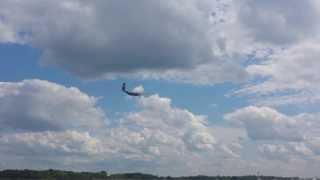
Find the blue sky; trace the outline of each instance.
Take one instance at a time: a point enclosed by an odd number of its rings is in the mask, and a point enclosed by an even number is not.
[[[320,4],[315,0],[256,1],[252,0],[229,1],[202,0],[151,1],[147,0],[127,1],[110,0],[106,1],[62,0],[55,2],[44,0],[17,1],[3,0],[0,4],[0,157],[0,169],[17,168],[31,168],[35,169],[52,168],[74,170],[106,170],[110,172],[143,172],[164,175],[239,175],[260,173],[267,175],[296,176],[318,176],[320,153],[320,128],[319,124],[320,80],[320,47],[319,28]],[[126,82],[129,88],[144,87],[143,97],[129,97],[120,90],[122,82]]]

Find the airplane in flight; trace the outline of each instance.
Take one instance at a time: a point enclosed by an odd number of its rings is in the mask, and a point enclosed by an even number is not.
[[[128,95],[131,96],[141,96],[142,94],[143,93],[135,92],[131,92],[127,90],[126,89],[126,83],[123,83],[122,86],[122,91]]]

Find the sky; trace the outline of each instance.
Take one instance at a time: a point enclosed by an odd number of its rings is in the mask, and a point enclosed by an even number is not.
[[[241,175],[254,174],[309,177],[320,176],[320,123],[320,85],[320,38],[318,33],[320,29],[320,2],[316,0],[224,0],[160,0],[104,0],[56,0],[0,0],[0,169],[60,169],[80,171],[140,172],[166,176],[207,175]],[[129,90],[143,90],[143,97],[130,97],[120,91],[122,82],[126,82]]]

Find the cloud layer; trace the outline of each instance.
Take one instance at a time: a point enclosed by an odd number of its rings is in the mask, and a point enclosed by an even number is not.
[[[237,135],[230,141],[225,143],[216,139],[213,133],[214,129],[208,123],[204,116],[196,115],[187,110],[173,107],[170,99],[152,95],[148,97],[141,97],[136,100],[138,111],[125,114],[109,127],[106,116],[102,110],[96,106],[96,98],[89,96],[73,87],[68,88],[51,82],[39,80],[25,80],[21,82],[6,82],[0,83],[0,105],[1,109],[0,118],[0,157],[4,159],[3,163],[6,168],[20,168],[29,161],[33,162],[31,168],[45,168],[42,164],[47,161],[48,167],[66,168],[78,170],[84,168],[91,170],[107,169],[114,172],[133,170],[165,174],[184,174],[188,172],[192,174],[208,165],[206,157],[234,159],[239,157],[233,143],[237,140]],[[195,160],[202,162],[204,164],[184,164]],[[78,166],[73,166],[74,161],[77,161]],[[210,172],[206,167],[203,172]],[[132,170],[132,163],[136,164]],[[19,159],[25,157],[26,161]],[[69,158],[75,158],[71,162]],[[118,166],[113,164],[119,162]]]
[[[242,27],[246,32],[255,42],[276,45],[291,44],[301,40],[312,38],[319,28],[319,11],[317,2],[313,0],[300,1],[298,0],[285,0],[280,2],[275,0],[266,1],[240,0],[242,1],[236,2],[238,11],[238,19]],[[300,9],[303,9],[303,11],[296,12]]]
[[[303,122],[299,122],[299,120],[292,118],[280,113],[273,109],[266,107],[257,107],[252,106],[241,109],[239,109],[234,112],[225,115],[225,119],[231,123],[238,124],[245,127],[248,133],[249,137],[255,140],[274,140],[295,141],[299,141],[303,140],[303,137],[298,130],[302,127]]]
[[[45,1],[41,3],[37,1],[22,2],[5,0],[1,2],[1,26],[4,32],[3,42],[14,41],[14,36],[17,42],[24,42],[42,50],[43,54],[42,62],[48,65],[56,66],[83,78],[94,78],[137,77],[163,79],[204,84],[225,81],[242,81],[247,77],[244,70],[240,68],[237,62],[221,59],[222,57],[217,56],[213,47],[214,42],[212,38],[214,34],[211,21],[211,12],[219,5],[214,1],[191,1],[187,3],[180,1],[161,1],[161,2],[141,0],[134,2],[129,1],[125,3],[114,0],[104,1],[61,0],[56,3]],[[227,76],[222,72],[231,70],[235,73]],[[193,71],[197,78],[188,76],[188,71]],[[208,65],[215,70],[215,74],[205,67]],[[209,74],[210,78],[206,79],[204,74]]]
[[[320,144],[318,118],[320,117],[318,113],[289,116],[269,107],[250,106],[236,110],[225,115],[225,119],[231,126],[211,124],[205,116],[194,114],[188,110],[172,106],[171,99],[154,95],[129,100],[136,103],[136,111],[123,114],[113,123],[109,123],[104,112],[96,104],[96,99],[73,87],[68,88],[55,83],[39,80],[25,80],[21,82],[6,82],[0,83],[0,98],[1,102],[0,125],[0,158],[3,160],[0,165],[6,168],[54,168],[76,170],[107,170],[113,172],[139,171],[164,175],[186,175],[205,174],[212,175],[224,173],[233,174],[256,173],[251,169],[259,169],[266,173],[281,175],[306,175],[306,172],[313,174],[317,173],[320,152],[318,150]],[[282,166],[281,173],[273,166]],[[14,112],[12,108],[20,108]],[[298,168],[302,171],[294,171]],[[232,166],[233,172],[229,171]]]
[[[134,2],[128,1],[124,3],[115,0],[105,1],[61,0],[55,3],[46,0],[40,3],[35,0],[26,2],[5,0],[1,2],[0,17],[1,42],[9,42],[24,43],[43,50],[42,63],[55,66],[86,79],[127,77],[134,78],[162,79],[197,84],[214,84],[228,81],[237,82],[245,82],[254,67],[246,67],[251,56],[259,57],[266,52],[273,54],[274,50],[290,48],[297,45],[304,49],[309,48],[308,43],[302,43],[316,39],[315,45],[320,40],[316,34],[319,29],[319,7],[317,1],[313,0],[301,1],[258,1],[247,0],[235,1],[199,1],[193,0],[186,3],[180,0],[172,2],[165,0],[160,2],[141,0]],[[289,65],[284,59],[283,64]],[[309,62],[303,65],[310,66]]]
[[[239,109],[234,112],[225,115],[225,119],[233,124],[245,128],[249,138],[255,142],[257,151],[264,160],[271,160],[271,164],[277,164],[277,162],[292,163],[296,163],[299,165],[288,167],[293,168],[301,169],[305,168],[309,165],[312,168],[319,159],[319,152],[317,148],[319,145],[319,130],[318,121],[319,115],[318,113],[310,114],[301,114],[294,116],[289,116],[281,113],[274,109],[266,107],[258,107],[252,106]]]
[[[0,114],[1,132],[10,130],[35,131],[62,131],[68,129],[80,129],[93,130],[105,123],[106,119],[104,112],[100,109],[96,107],[96,103],[97,99],[81,92],[76,88],[69,88],[50,82],[38,80],[27,80],[15,83],[11,82],[0,82]]]

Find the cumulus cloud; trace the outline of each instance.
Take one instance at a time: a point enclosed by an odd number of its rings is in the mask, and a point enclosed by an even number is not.
[[[135,87],[132,91],[136,93],[143,93],[144,91],[144,87],[142,85],[138,85],[140,86]]]
[[[289,169],[303,168],[307,164],[311,167],[316,168],[316,165],[319,160],[319,153],[318,149],[319,145],[319,127],[318,123],[319,113],[312,113],[308,114],[304,113],[292,116],[289,116],[279,112],[277,110],[267,107],[260,107],[250,106],[239,109],[231,113],[225,115],[225,119],[238,127],[242,128],[246,131],[250,140],[247,139],[239,144],[243,146],[245,143],[250,143],[252,149],[253,147],[258,154],[258,159],[268,164],[289,163],[296,163],[298,166],[288,166]],[[289,172],[293,170],[285,170]]]
[[[225,115],[225,119],[230,122],[236,124],[243,126],[246,130],[249,137],[255,140],[273,140],[296,141],[300,141],[304,138],[300,131],[300,125],[304,124],[303,120],[297,119],[293,117],[289,117],[283,114],[282,114],[271,108],[265,107],[261,107],[249,106],[235,111],[231,113]]]
[[[1,17],[0,20],[0,43],[8,43],[12,42],[12,43],[17,41],[15,36],[15,32],[8,26],[1,21]]]
[[[320,75],[318,69],[320,66],[318,59],[320,56],[318,42],[310,42],[300,43],[284,50],[278,52],[270,56],[270,59],[260,64],[251,65],[246,69],[252,77],[260,79],[255,84],[251,84],[246,87],[235,92],[235,94],[242,95],[254,95],[253,101],[257,104],[274,106],[295,105],[310,105],[319,103],[319,86],[316,82],[320,81]]]
[[[236,39],[241,43],[232,50],[242,54],[250,54],[250,57],[254,57],[252,61],[247,57],[249,65],[245,67],[250,79],[241,89],[231,94],[249,97],[250,102],[256,105],[263,106],[271,106],[275,107],[293,105],[302,107],[303,106],[318,105],[319,101],[319,88],[316,83],[319,79],[318,70],[319,64],[317,60],[319,56],[318,50],[319,38],[316,32],[319,30],[319,6],[318,2],[314,0],[300,1],[296,0],[290,1],[261,1],[243,0],[234,2],[234,22],[229,23],[228,27],[234,27],[236,32],[231,38]],[[233,50],[238,49],[248,49],[244,52]],[[232,41],[229,36],[225,41]],[[301,8],[305,10],[300,12]]]
[[[151,95],[153,96],[140,98],[137,103],[142,110],[140,112],[130,113],[122,123],[119,128],[125,128],[129,130],[129,132],[136,132],[138,130],[144,130],[138,133],[142,140],[142,144],[155,143],[163,144],[159,147],[167,146],[169,148],[173,149],[173,147],[180,148],[186,148],[190,151],[213,150],[217,142],[213,135],[211,133],[206,123],[206,119],[201,116],[197,116],[186,110],[172,107],[170,99],[160,97],[157,95]],[[153,136],[149,133],[153,132]]]
[[[89,133],[81,133],[81,132],[66,130],[68,131],[60,132],[49,131],[41,132],[32,132],[12,134],[6,134],[0,137],[0,142],[2,145],[1,151],[6,152],[11,154],[13,153],[17,155],[24,156],[28,155],[31,156],[36,154],[38,156],[49,156],[54,158],[59,156],[78,155],[88,155],[97,154],[99,151],[99,140],[95,138],[90,136]]]
[[[83,34],[72,33],[74,41],[65,41],[65,32],[57,33],[53,31],[52,34],[56,34],[55,42],[50,38],[48,39],[35,39],[36,44],[40,44],[45,46],[45,56],[46,62],[63,68],[76,74],[84,76],[102,76],[106,73],[117,72],[133,72],[146,69],[163,70],[175,68],[187,68],[205,61],[212,59],[212,55],[208,41],[208,33],[201,33],[201,27],[206,29],[205,21],[199,22],[192,18],[188,18],[189,14],[195,12],[198,21],[202,15],[194,7],[187,5],[178,7],[182,4],[141,0],[137,2],[128,2],[124,3],[117,1],[97,1],[91,5],[91,13],[89,18],[94,17],[94,19],[89,19],[89,22],[95,22],[93,29],[99,33],[98,40],[91,37],[94,32],[84,29],[84,32],[88,35],[89,45],[86,39],[82,40]],[[70,52],[70,48],[77,52],[80,50],[87,50],[82,53],[74,53]],[[70,18],[63,25],[69,27]],[[53,22],[45,21],[45,23],[51,24]],[[84,28],[80,23],[80,28]],[[72,66],[77,63],[77,67]],[[49,45],[54,42],[53,46]]]
[[[5,0],[1,2],[0,16],[6,21],[9,27],[13,27],[13,32],[21,41],[41,49],[43,53],[43,63],[61,68],[83,78],[106,78],[125,77],[152,78],[204,84],[228,81],[243,81],[246,77],[246,73],[236,61],[232,61],[230,57],[220,57],[213,46],[216,42],[212,37],[215,33],[210,20],[212,11],[217,11],[219,2],[215,1],[193,1],[188,2],[182,1],[152,1],[140,0],[136,2],[126,1],[125,3],[114,0],[105,1],[62,0],[55,3],[48,1],[39,2],[34,0],[27,3],[18,1]],[[233,72],[226,76],[224,71]],[[188,75],[191,70],[193,76]]]
[[[154,95],[133,99],[137,106],[137,111],[124,114],[111,125],[105,125],[106,116],[102,110],[96,106],[96,98],[90,96],[73,87],[69,88],[51,82],[39,80],[25,80],[21,82],[0,82],[0,126],[1,130],[0,143],[0,156],[7,168],[18,168],[29,162],[33,162],[31,166],[25,167],[44,168],[42,165],[45,161],[49,168],[66,168],[98,170],[102,168],[106,168],[111,171],[125,171],[132,170],[173,175],[191,173],[195,173],[199,168],[206,172],[210,172],[211,162],[207,162],[208,157],[215,159],[239,159],[239,146],[236,135],[232,141],[222,142],[214,136],[215,129],[208,122],[206,116],[196,115],[187,110],[172,106],[171,99]],[[186,163],[194,161],[201,162],[200,164]],[[73,166],[74,162],[77,162],[77,166]],[[26,161],[20,159],[22,156]],[[135,167],[131,168],[134,162]],[[115,162],[120,163],[115,166]]]
[[[294,172],[291,168],[303,168],[303,162],[308,163],[313,170],[317,169],[317,163],[319,159],[319,126],[317,122],[319,114],[301,114],[293,116],[286,115],[268,107],[248,107],[240,109],[226,115],[225,119],[238,126],[234,127],[212,125],[205,116],[192,114],[189,110],[172,106],[171,99],[154,95],[132,99],[137,106],[135,111],[123,114],[113,123],[107,126],[103,123],[106,115],[96,105],[96,99],[74,88],[69,88],[50,82],[38,80],[26,80],[21,82],[8,82],[0,84],[0,97],[2,104],[0,120],[1,131],[0,142],[0,150],[1,166],[8,168],[63,168],[77,170],[97,170],[106,169],[112,172],[139,171],[164,175],[220,174],[233,167],[235,173],[243,174],[249,172],[254,168],[261,168],[269,172],[278,173],[270,165],[275,163],[285,168],[283,172],[285,175]],[[11,109],[6,107],[14,107],[23,113],[18,116],[14,116]],[[69,113],[59,109],[54,105],[66,107]],[[296,165],[284,165],[289,162],[294,162]],[[83,108],[92,110],[85,112]],[[42,122],[49,124],[44,127]],[[89,117],[83,115],[89,113]],[[11,119],[14,123],[8,123]],[[11,131],[5,131],[9,127]]]
[[[314,154],[313,153],[304,143],[289,143],[287,144],[264,144],[259,146],[258,149],[264,158],[275,160],[281,160],[287,162],[297,160],[297,158],[302,158],[304,159]]]
[[[0,82],[0,128],[1,132],[6,131],[48,131],[52,130],[57,131],[62,131],[68,129],[80,129],[93,130],[102,126],[104,126],[106,118],[104,113],[100,108],[96,107],[96,98],[89,96],[78,89],[73,87],[68,88],[51,82],[39,80],[25,80],[21,82]]]
[[[295,43],[298,41],[313,38],[316,33],[319,29],[319,10],[317,6],[317,2],[314,0],[298,1],[300,0],[285,0],[280,2],[275,0],[263,1],[245,0],[235,1],[237,12],[237,19],[240,23],[240,27],[247,35],[253,39],[253,42],[270,44],[273,45],[286,45]]]
[[[317,60],[319,56],[318,51],[319,37],[317,33],[319,29],[319,4],[316,0],[298,1],[299,0],[277,2],[273,0],[269,1],[240,0],[231,3],[232,9],[231,17],[222,27],[227,30],[229,36],[225,36],[225,43],[230,52],[234,52],[244,55],[250,55],[245,57],[249,65],[245,67],[251,79],[244,85],[246,86],[234,94],[247,95],[257,105],[277,106],[294,105],[303,105],[316,104],[319,102],[318,87],[314,82],[318,81],[317,69],[318,65]]]
[[[2,41],[12,41],[27,43],[43,51],[42,63],[58,67],[83,78],[116,78],[121,77],[159,79],[197,84],[213,84],[227,81],[240,82],[247,80],[248,76],[246,69],[251,56],[258,57],[263,51],[272,52],[276,49],[288,48],[298,43],[312,39],[317,39],[319,12],[318,3],[314,0],[301,1],[297,0],[279,2],[274,0],[257,2],[252,0],[230,1],[198,1],[194,0],[186,2],[180,0],[172,2],[166,0],[161,2],[142,0],[136,2],[126,1],[125,3],[114,0],[106,1],[62,0],[54,3],[47,0],[40,3],[34,0],[28,2],[4,0],[1,4],[0,15],[0,29],[3,33]],[[257,64],[254,61],[248,64]]]

